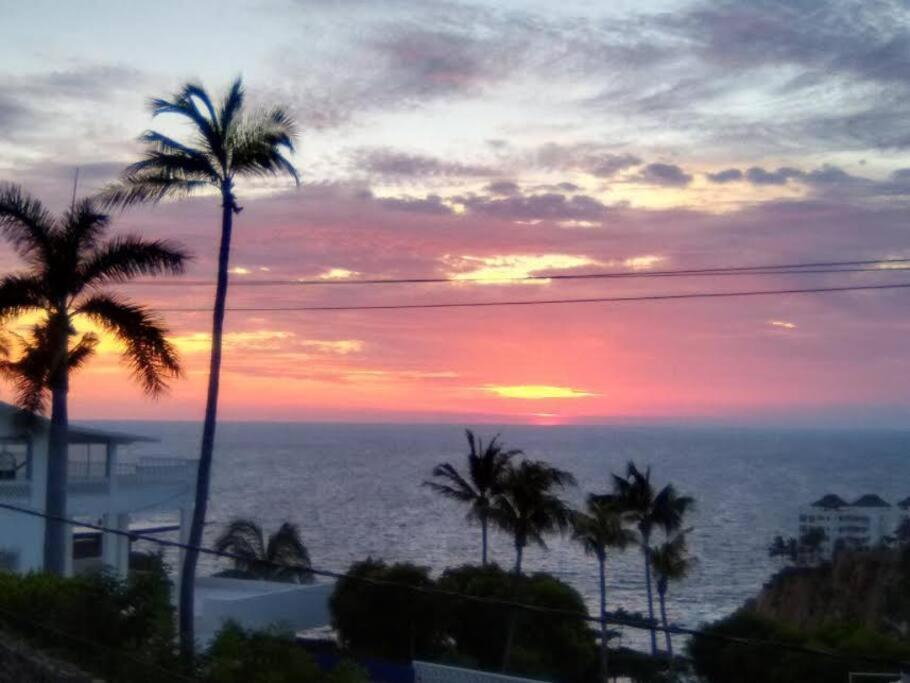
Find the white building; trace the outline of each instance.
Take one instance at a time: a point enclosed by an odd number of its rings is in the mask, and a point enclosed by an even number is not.
[[[181,537],[186,539],[193,506],[195,461],[170,457],[138,457],[128,452],[131,444],[154,441],[148,438],[75,426],[71,425],[69,431],[67,517],[129,532],[132,518],[163,512],[173,512],[179,514]],[[49,421],[39,418],[35,426],[25,430],[17,418],[17,409],[0,402],[0,502],[42,511],[45,506]],[[19,571],[40,570],[43,565],[44,519],[0,508],[0,562],[5,568]],[[125,577],[129,566],[130,538],[105,533],[100,538],[100,562]],[[74,559],[73,540],[79,529],[68,528],[67,575],[80,569],[80,564],[92,566],[91,558]]]
[[[193,509],[196,461],[183,458],[142,456],[131,452],[131,445],[156,441],[145,437],[69,425],[67,516],[77,521],[137,533],[148,533],[147,529],[135,527],[136,518],[161,513],[175,513],[179,519],[179,539],[186,541]],[[227,619],[235,621],[247,628],[284,627],[295,632],[329,625],[328,600],[333,588],[332,581],[305,585],[211,577],[196,578],[195,605],[196,632],[201,643],[207,643]],[[13,406],[0,402],[0,502],[38,511],[45,509],[49,422],[41,417],[31,429],[23,429]],[[129,571],[130,537],[99,533],[81,527],[67,528],[67,575],[107,567],[123,578]],[[0,508],[0,569],[24,572],[43,569],[44,519]]]
[[[825,538],[820,547],[820,554],[829,559],[837,547],[860,548],[870,548],[881,544],[894,536],[901,521],[910,514],[910,498],[903,500],[896,507],[874,494],[863,495],[851,503],[834,494],[827,494],[817,501],[799,510],[799,531],[798,538],[803,538],[813,529],[820,529],[824,532]]]

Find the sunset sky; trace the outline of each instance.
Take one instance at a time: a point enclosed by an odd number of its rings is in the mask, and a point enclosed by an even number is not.
[[[145,102],[196,79],[218,93],[238,74],[245,78],[250,104],[283,103],[299,122],[300,188],[285,180],[241,184],[233,256],[235,284],[262,280],[439,277],[493,280],[428,285],[233,287],[228,304],[237,307],[543,299],[910,282],[910,273],[891,272],[589,281],[495,282],[526,274],[745,266],[757,264],[910,258],[910,14],[901,2],[760,0],[623,2],[507,0],[480,2],[261,0],[3,2],[0,26],[0,180],[19,182],[57,211],[69,204],[75,169],[80,167],[80,195],[98,190],[138,154],[137,136],[151,125],[179,135],[172,121],[150,119]],[[226,419],[577,422],[638,418],[896,424],[910,415],[910,291],[896,290],[757,298],[503,308],[341,312],[236,312],[228,314],[222,404]],[[110,342],[73,384],[72,411],[77,418],[201,419],[208,359],[210,315],[204,312],[162,312],[185,362],[186,376],[156,403],[141,396]],[[129,211],[116,219],[115,230],[180,240],[195,254],[185,280],[213,280],[220,214],[213,195]],[[161,309],[211,306],[213,286],[121,286],[122,293]],[[14,271],[20,263],[4,244],[0,268]]]

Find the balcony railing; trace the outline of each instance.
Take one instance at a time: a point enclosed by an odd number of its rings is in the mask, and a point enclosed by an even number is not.
[[[118,462],[115,470],[118,481],[131,482],[157,482],[190,481],[195,477],[197,464],[195,460],[177,457],[155,456],[146,456],[132,462]]]
[[[24,479],[9,480],[0,480],[0,498],[5,499],[28,499],[31,494],[31,481]]]

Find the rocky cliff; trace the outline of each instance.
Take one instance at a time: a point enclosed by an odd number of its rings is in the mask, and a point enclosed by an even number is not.
[[[805,629],[813,629],[832,622],[859,623],[879,631],[906,637],[910,632],[910,550],[877,549],[865,551],[852,551],[839,553],[832,562],[818,567],[790,567],[776,574],[765,586],[757,597],[745,606],[746,610]]]

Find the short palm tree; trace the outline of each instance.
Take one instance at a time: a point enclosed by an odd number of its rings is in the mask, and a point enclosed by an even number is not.
[[[598,562],[599,572],[600,607],[600,637],[601,674],[604,681],[608,681],[608,631],[606,621],[606,563],[608,552],[613,549],[622,550],[635,541],[635,534],[624,526],[623,510],[614,496],[591,494],[587,498],[584,510],[576,511],[572,516],[573,539],[583,546],[586,553],[594,556]]]
[[[467,456],[467,474],[463,475],[450,463],[442,463],[433,468],[432,475],[438,481],[425,481],[424,485],[443,496],[469,505],[467,516],[469,520],[476,521],[481,525],[482,548],[482,564],[486,566],[488,557],[488,528],[491,506],[496,495],[500,492],[504,474],[507,470],[510,459],[523,452],[516,449],[505,450],[496,435],[485,446],[481,439],[477,438],[469,428],[466,432],[469,449]]]
[[[68,396],[70,373],[92,357],[99,339],[93,332],[78,334],[73,323],[84,318],[119,340],[134,376],[148,395],[156,396],[167,388],[167,381],[179,375],[179,364],[175,350],[166,338],[166,327],[149,309],[102,290],[105,285],[121,283],[140,275],[181,274],[188,256],[180,247],[165,241],[148,241],[134,235],[105,239],[110,217],[98,211],[91,200],[79,201],[60,217],[53,217],[41,203],[16,185],[4,184],[0,186],[0,230],[26,264],[27,270],[0,278],[0,322],[8,323],[26,313],[39,317],[28,336],[22,337],[19,357],[6,359],[0,368],[16,385],[18,405],[30,413],[43,412],[50,397],[51,414],[45,512],[59,519],[66,516]],[[45,524],[44,553],[46,570],[60,574],[65,570],[65,525],[50,517]]]
[[[215,543],[215,548],[218,552],[229,553],[233,556],[234,569],[229,575],[242,578],[303,583],[312,582],[313,578],[309,553],[301,539],[298,526],[287,522],[283,523],[278,530],[270,535],[267,540],[261,527],[250,519],[234,519],[224,530]]]
[[[651,626],[651,648],[653,656],[657,654],[657,644],[651,571],[651,539],[655,528],[662,528],[669,535],[681,529],[685,515],[694,506],[694,500],[690,497],[678,495],[672,484],[666,485],[657,493],[652,483],[650,468],[640,471],[633,462],[629,462],[625,476],[613,475],[613,484],[614,494],[623,508],[626,519],[636,526],[639,536],[639,541],[644,560],[646,589],[649,619]]]
[[[522,562],[525,547],[531,542],[546,548],[545,535],[556,532],[562,532],[568,529],[572,515],[571,508],[558,496],[561,490],[576,483],[571,474],[541,461],[522,460],[518,465],[510,464],[503,476],[499,493],[495,496],[491,510],[491,520],[501,529],[513,536],[516,555],[513,592],[517,590],[521,578]],[[509,664],[518,614],[513,609],[508,624],[501,668],[504,672]]]
[[[139,139],[145,146],[144,158],[126,168],[118,182],[101,194],[107,205],[120,207],[191,195],[207,190],[216,192],[221,198],[221,232],[212,331],[212,343],[206,404],[198,468],[195,502],[189,537],[190,549],[185,553],[180,585],[179,619],[181,646],[185,654],[191,654],[194,646],[193,617],[195,576],[198,554],[193,548],[201,543],[207,509],[216,423],[222,348],[222,339],[229,271],[229,261],[234,215],[241,211],[235,193],[235,182],[238,178],[287,174],[299,183],[297,170],[283,154],[294,151],[295,122],[282,108],[276,108],[244,114],[244,91],[241,80],[237,79],[217,106],[202,85],[188,83],[169,99],[152,99],[151,104],[152,115],[174,115],[193,129],[189,142],[183,142],[156,131],[147,131]]]
[[[524,460],[517,465],[508,467],[503,477],[499,494],[494,499],[490,515],[495,524],[513,537],[516,554],[514,570],[516,575],[521,575],[524,548],[531,542],[546,548],[544,537],[548,534],[567,530],[572,517],[571,509],[558,495],[561,490],[576,483],[572,474],[541,461]]]
[[[670,634],[666,611],[666,596],[670,582],[678,581],[689,575],[696,563],[695,559],[688,555],[686,536],[687,532],[678,532],[670,537],[663,543],[653,550],[651,558],[655,574],[662,622],[666,639],[667,653],[669,657],[673,657],[672,639]]]

